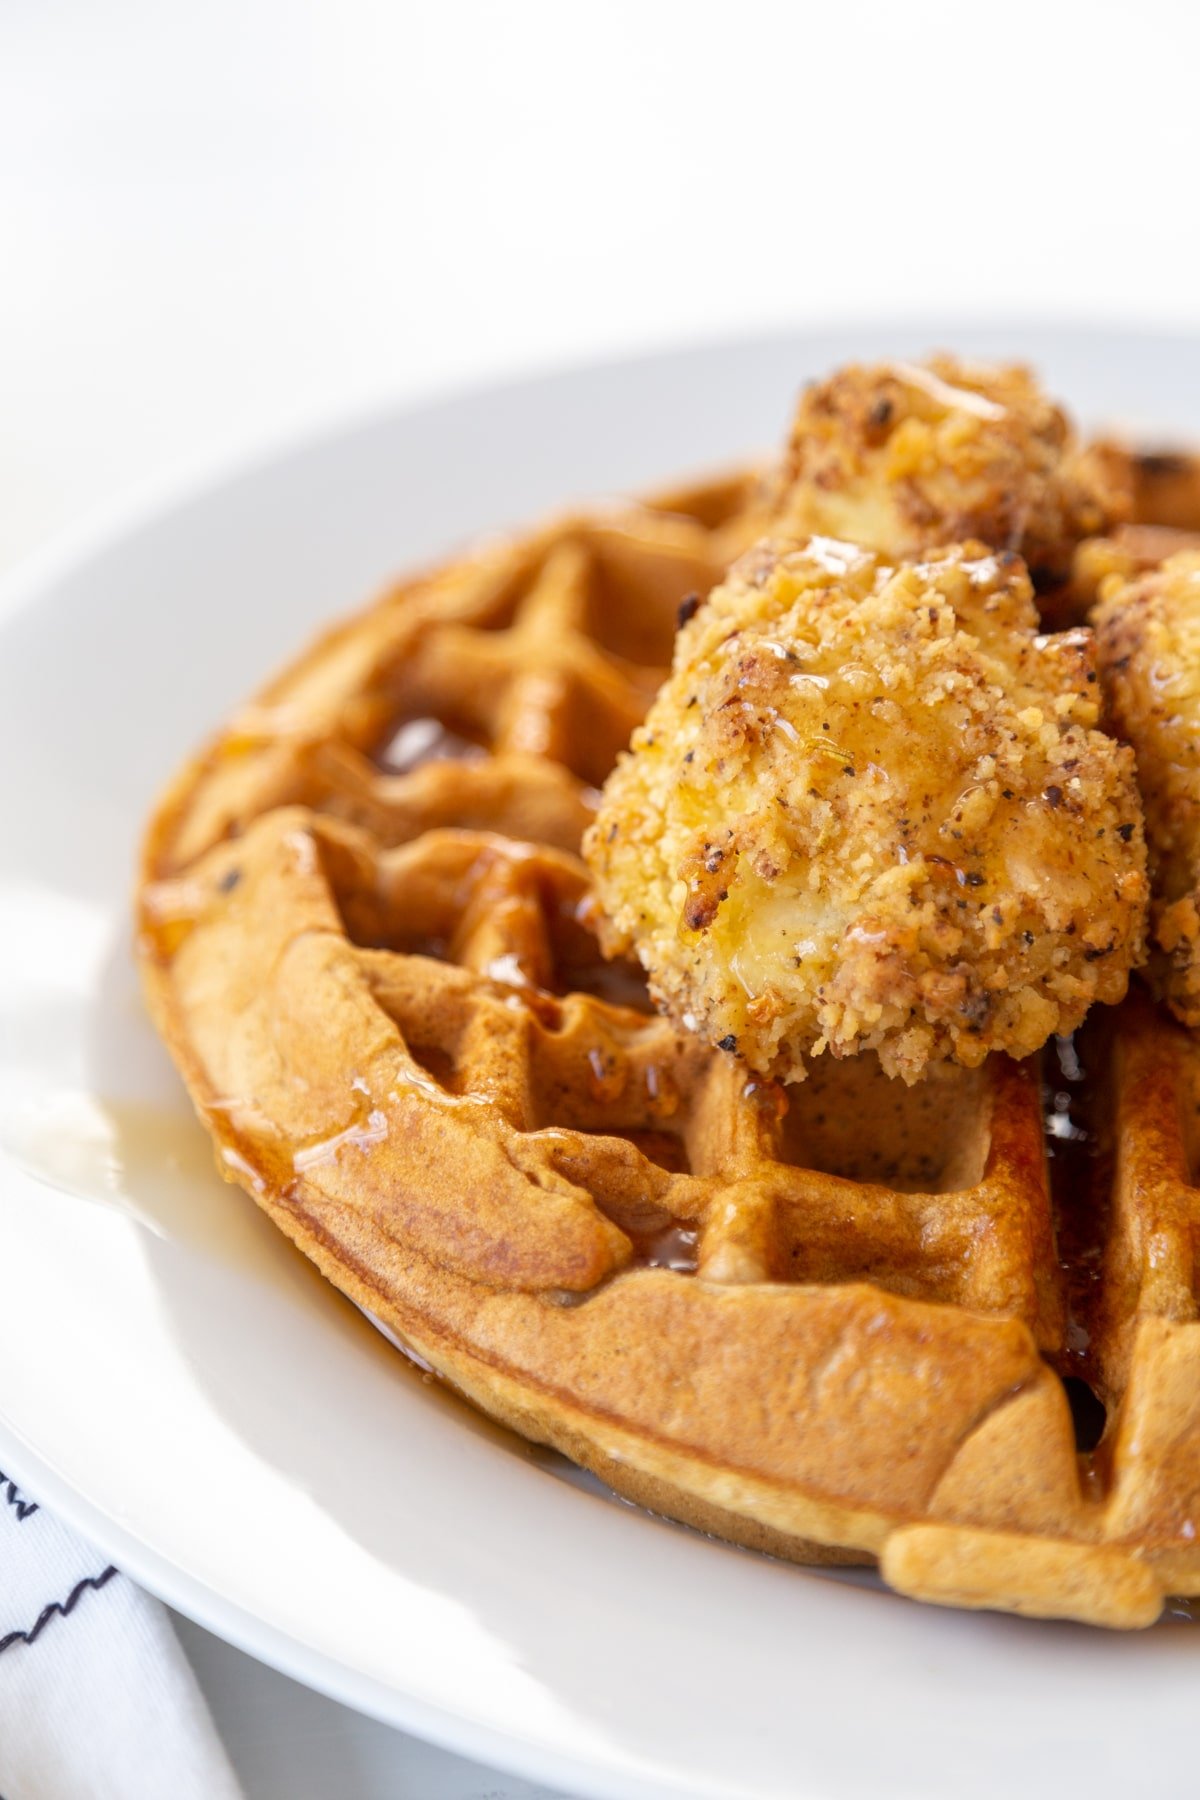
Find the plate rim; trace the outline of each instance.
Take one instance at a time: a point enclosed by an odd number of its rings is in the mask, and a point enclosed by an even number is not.
[[[288,462],[403,420],[412,420],[580,377],[591,379],[665,363],[701,362],[742,352],[804,344],[830,335],[877,344],[888,332],[923,338],[931,348],[961,337],[1004,337],[1019,355],[1022,341],[1052,336],[1109,345],[1147,343],[1200,347],[1200,327],[1158,326],[1151,320],[1107,323],[1099,316],[1044,317],[1015,311],[969,319],[920,315],[911,318],[868,315],[846,322],[822,315],[800,326],[702,335],[683,344],[642,347],[628,353],[544,361],[507,375],[447,382],[423,392],[397,388],[376,397],[316,405],[286,422],[239,435],[200,456],[175,461],[163,472],[130,481],[104,500],[84,507],[0,573],[0,627],[26,605],[36,604],[39,591],[76,573],[80,567],[174,514]]]
[[[5,1476],[79,1534],[147,1592],[216,1637],[302,1685],[353,1710],[453,1754],[551,1788],[567,1787],[580,1800],[656,1800],[672,1791],[687,1795],[689,1789],[641,1779],[542,1750],[523,1735],[499,1733],[470,1716],[408,1695],[360,1672],[346,1670],[337,1660],[251,1612],[151,1549],[92,1503],[0,1420],[0,1452]],[[811,1788],[803,1800],[833,1800]]]

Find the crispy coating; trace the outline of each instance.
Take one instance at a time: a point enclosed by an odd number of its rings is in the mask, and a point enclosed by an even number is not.
[[[1066,592],[1074,610],[1073,622],[1085,622],[1105,586],[1115,575],[1127,582],[1158,567],[1172,557],[1184,551],[1200,549],[1200,533],[1151,523],[1135,523],[1121,526],[1110,536],[1090,538],[1080,543],[1074,555],[1071,580]]]
[[[1147,888],[1142,822],[1131,752],[1097,730],[1098,696],[1090,631],[1040,638],[1029,578],[1020,559],[966,544],[899,567],[850,544],[815,538],[806,542],[763,541],[744,557],[679,635],[673,673],[608,783],[584,848],[594,874],[608,954],[635,950],[664,1009],[761,1073],[798,1081],[807,1056],[877,1050],[887,1071],[913,1082],[936,1060],[977,1065],[991,1049],[1023,1055],[1080,1022],[1092,1001],[1118,1001],[1142,952]]]
[[[1108,439],[1089,444],[1085,454],[1111,492],[1122,496],[1118,510],[1123,517],[1109,535],[1085,538],[1075,548],[1069,581],[1052,592],[1042,592],[1038,598],[1043,620],[1052,622],[1050,627],[1085,622],[1106,577],[1116,574],[1129,578],[1147,572],[1184,550],[1200,549],[1200,456],[1184,449],[1140,449]]]
[[[1151,923],[1152,967],[1158,986],[1177,1016],[1190,1027],[1200,1026],[1200,550],[1194,549],[1169,557],[1159,568],[1131,576],[1118,570],[1100,582],[1100,602],[1093,613],[1103,683],[1113,726],[1134,749],[1144,804],[1152,886]]]
[[[1079,449],[1065,414],[1044,395],[1029,371],[1018,365],[990,366],[938,355],[921,364],[895,363],[847,367],[803,392],[793,425],[779,503],[779,525],[792,535],[817,533],[854,541],[901,559],[968,538],[1023,555],[1039,589],[1066,579],[1077,540],[1106,528],[1128,511],[1129,495],[1120,468],[1108,458]]]
[[[1134,524],[1155,525],[1188,532],[1200,531],[1200,455],[1180,445],[1132,446],[1113,439],[1101,439],[1091,446],[1088,454],[1104,464],[1107,483],[1127,494],[1127,515]]]

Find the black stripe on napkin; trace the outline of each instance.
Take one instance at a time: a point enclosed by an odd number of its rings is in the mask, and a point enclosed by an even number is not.
[[[118,1571],[114,1565],[109,1565],[100,1574],[83,1578],[74,1586],[64,1602],[54,1601],[47,1604],[42,1610],[34,1624],[28,1631],[16,1629],[0,1638],[0,1655],[18,1642],[33,1644],[51,1619],[57,1615],[67,1617],[73,1610],[86,1589],[101,1589]]]
[[[23,1521],[39,1510],[38,1503],[22,1499],[19,1490],[14,1482],[0,1471],[0,1487],[3,1491],[3,1497],[7,1504],[15,1510],[18,1521]]]

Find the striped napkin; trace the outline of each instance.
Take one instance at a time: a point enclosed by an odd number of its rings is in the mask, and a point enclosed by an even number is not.
[[[0,1800],[241,1800],[241,1792],[164,1608],[0,1473]]]

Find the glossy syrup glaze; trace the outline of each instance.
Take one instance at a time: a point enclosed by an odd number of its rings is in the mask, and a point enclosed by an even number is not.
[[[1109,1222],[1114,1146],[1106,1101],[1109,1045],[1103,1026],[1096,1022],[1070,1037],[1052,1039],[1043,1053],[1042,1074],[1043,1119],[1059,1267],[1065,1303],[1065,1327],[1062,1354],[1054,1359],[1071,1407],[1079,1450],[1088,1458],[1100,1444],[1107,1422],[1105,1380],[1095,1352],[1097,1310],[1102,1301],[1103,1249]],[[1096,1477],[1090,1463],[1084,1470],[1085,1477]]]
[[[427,763],[437,761],[476,761],[485,757],[487,752],[484,746],[454,731],[437,719],[430,717],[419,717],[403,721],[373,757],[375,764],[383,773],[392,775],[407,774]]]

